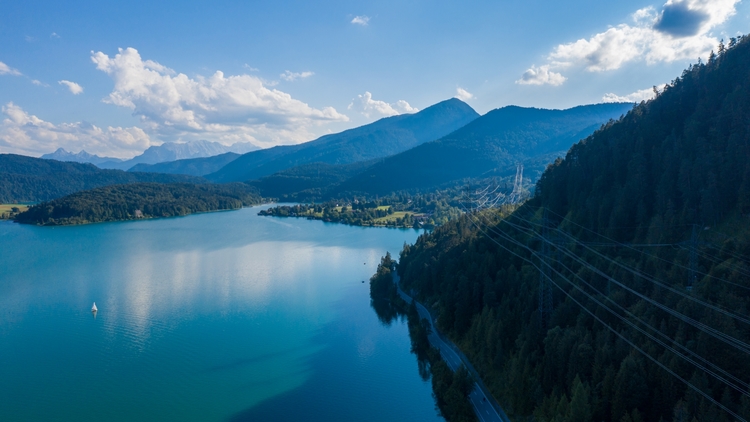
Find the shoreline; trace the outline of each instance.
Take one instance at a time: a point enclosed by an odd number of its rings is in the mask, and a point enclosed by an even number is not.
[[[8,222],[30,226],[39,227],[62,227],[85,226],[100,224],[115,223],[123,223],[139,221],[147,221],[173,218],[186,217],[196,215],[223,212],[237,211],[246,208],[250,208],[260,206],[273,204],[273,202],[265,202],[263,203],[247,206],[243,206],[239,208],[210,210],[194,212],[182,215],[152,217],[121,219],[116,219],[104,221],[87,222],[64,224],[38,224],[19,222],[14,219],[7,219]],[[0,221],[5,221],[6,219],[1,219]]]

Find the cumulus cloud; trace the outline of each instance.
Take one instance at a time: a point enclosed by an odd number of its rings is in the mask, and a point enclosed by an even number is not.
[[[642,101],[647,101],[655,97],[654,87],[640,90],[627,95],[622,96],[612,93],[608,93],[603,96],[602,101],[605,102],[622,102],[639,103]],[[662,84],[656,87],[657,90],[663,90],[666,84]]]
[[[81,94],[84,90],[83,87],[78,84],[74,82],[65,80],[60,80],[62,81],[58,81],[58,84],[63,85],[65,85],[70,91],[73,95],[77,95]]]
[[[55,39],[59,39],[60,37],[57,33],[53,32],[52,34],[51,32],[50,38]]]
[[[668,0],[658,12],[653,6],[638,10],[632,15],[632,22],[619,24],[610,28],[587,39],[582,39],[555,47],[548,57],[548,64],[538,67],[559,70],[574,67],[583,68],[590,72],[599,72],[615,70],[628,63],[641,61],[651,65],[707,56],[711,49],[716,47],[719,42],[711,33],[713,29],[725,22],[736,13],[735,5],[741,0]],[[533,66],[519,82],[536,79]],[[555,81],[562,83],[559,78],[540,83],[551,83]]]
[[[304,79],[314,75],[314,73],[309,71],[299,72],[292,72],[288,70],[287,69],[284,73],[280,74],[281,78],[287,81],[294,81],[300,79]]]
[[[127,158],[143,151],[151,145],[151,141],[149,137],[142,129],[135,127],[126,128],[118,127],[101,128],[86,122],[82,122],[55,124],[48,122],[28,113],[18,106],[10,102],[1,108],[4,118],[0,124],[0,148],[1,152],[29,155],[39,155],[53,151],[61,147],[71,151],[76,151],[84,149],[91,153]]]
[[[543,85],[547,84],[555,86],[561,85],[567,79],[562,74],[551,71],[549,65],[543,65],[539,67],[533,66],[525,71],[521,78],[515,82],[518,84],[527,85]]]
[[[0,75],[6,75],[20,76],[21,72],[17,70],[10,67],[4,63],[0,61]]]
[[[461,100],[463,101],[467,101],[474,98],[474,95],[464,89],[460,87],[458,87],[456,93],[456,97]]]
[[[260,78],[250,75],[225,76],[220,70],[208,77],[198,76],[191,78],[150,60],[143,60],[137,50],[128,47],[112,57],[102,52],[92,52],[91,58],[97,68],[111,77],[114,82],[113,91],[102,101],[131,109],[135,115],[139,116],[146,132],[165,140],[211,139],[225,144],[250,141],[263,146],[297,143],[312,139],[312,128],[326,123],[348,121],[347,117],[331,107],[316,109],[284,92],[266,87]]]
[[[354,98],[348,107],[348,109],[358,112],[369,118],[372,117],[381,117],[397,115],[405,113],[415,113],[419,111],[417,108],[413,107],[407,102],[404,100],[399,100],[394,103],[389,103],[379,100],[373,100],[371,92],[365,92],[365,93]]]
[[[369,23],[370,17],[363,15],[361,16],[355,16],[351,21],[352,24],[355,24],[363,26],[367,26]]]

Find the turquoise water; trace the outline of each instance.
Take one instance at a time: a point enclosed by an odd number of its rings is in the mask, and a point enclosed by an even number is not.
[[[397,254],[404,242],[414,242],[416,231],[350,227],[307,220],[258,217],[257,207],[230,212],[212,213],[180,218],[71,227],[41,228],[0,222],[0,421],[75,421],[96,419],[110,421],[438,421],[429,383],[419,377],[416,359],[409,351],[408,331],[403,321],[384,327],[370,307],[368,280],[385,251]],[[94,300],[100,309],[95,318],[89,310]]]

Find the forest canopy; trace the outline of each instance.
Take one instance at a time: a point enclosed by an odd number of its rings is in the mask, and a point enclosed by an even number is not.
[[[258,204],[262,201],[255,188],[241,183],[221,184],[223,185],[207,184],[196,185],[184,183],[170,184],[144,183],[107,186],[80,192],[33,206],[27,211],[17,215],[15,221],[20,223],[42,225],[68,225],[150,218],[181,216],[201,212],[238,209],[245,206]]]

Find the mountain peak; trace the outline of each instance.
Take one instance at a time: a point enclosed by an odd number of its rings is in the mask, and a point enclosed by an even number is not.
[[[326,135],[312,141],[292,146],[279,146],[265,150],[252,152],[233,161],[217,172],[206,177],[212,181],[244,181],[269,175],[293,167],[314,162],[332,164],[348,164],[393,155],[427,142],[440,138],[476,119],[479,115],[472,107],[458,99],[452,98],[440,102],[415,113],[385,117],[369,124],[343,131],[339,133]]]

